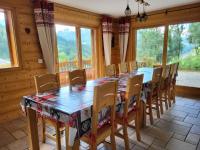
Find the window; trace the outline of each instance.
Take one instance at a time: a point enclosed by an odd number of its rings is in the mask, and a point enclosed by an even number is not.
[[[200,87],[200,22],[195,22],[197,23],[189,23],[181,24],[169,25],[168,38],[168,42],[167,61],[168,63],[179,62],[179,70],[178,74],[177,83],[179,85],[185,86]]]
[[[162,64],[162,54],[163,50],[164,32],[165,27],[157,27],[153,28],[141,29],[137,30],[137,43],[136,47],[137,55],[136,60],[139,62],[145,62],[147,66],[151,66],[151,67],[155,64]]]
[[[64,72],[74,70],[80,68],[86,69],[87,73],[92,74],[92,47],[93,49],[92,38],[93,30],[89,28],[87,28],[72,26],[56,24],[57,41],[59,65],[60,72]]]
[[[81,28],[81,39],[82,55],[82,62],[83,68],[87,69],[92,67],[92,30],[87,28]]]
[[[14,30],[13,25],[11,11],[9,10],[4,9],[0,9],[0,69],[5,68],[17,67],[18,66],[17,51],[15,40]]]
[[[56,28],[57,38],[58,56],[60,66],[60,70],[61,72],[66,71],[73,70],[78,68],[78,53],[76,43],[77,43],[76,38],[76,28],[73,26],[58,25],[57,23]]]

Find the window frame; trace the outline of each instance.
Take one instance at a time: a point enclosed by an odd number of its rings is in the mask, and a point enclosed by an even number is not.
[[[81,36],[81,28],[84,28],[91,29],[91,42],[92,52],[92,56],[94,55],[94,44],[95,46],[94,40],[95,42],[94,37],[95,39],[94,32],[95,28],[93,27],[81,25],[74,24],[70,23],[56,22],[55,21],[55,25],[71,26],[75,27],[76,39],[77,54],[78,62],[78,69],[86,69],[84,68],[83,67],[82,61],[83,63],[82,54],[82,45],[81,41],[82,43]],[[90,69],[94,68],[94,62],[93,57],[92,57],[91,62],[92,60],[92,68],[87,68]],[[58,61],[58,67],[59,65],[59,60],[57,57]],[[57,48],[57,54],[58,52],[58,46]],[[58,71],[61,73],[62,73],[62,72]],[[64,72],[66,71],[62,71]],[[58,54],[57,55],[58,57]]]
[[[21,56],[19,44],[19,40],[17,30],[16,31],[17,26],[17,22],[16,9],[11,7],[3,6],[1,6],[0,9],[0,11],[4,13],[5,17],[6,30],[8,41],[9,53],[11,66],[1,67],[0,65],[0,72],[3,72],[17,70],[21,69]]]
[[[167,26],[162,24],[158,24],[160,25],[152,25],[147,27],[147,26],[144,27],[134,28],[131,30],[135,30],[135,36],[134,34],[135,38],[135,42],[134,40],[135,44],[134,48],[135,50],[135,60],[137,60],[137,34],[138,30],[145,29],[157,28],[162,27],[164,28],[163,37],[163,43],[162,56],[162,60],[160,65],[166,65],[165,62],[165,58],[168,59],[164,56],[166,55],[167,56],[165,44],[166,44],[165,41],[166,43],[165,39],[166,40],[165,38],[169,39],[167,37],[169,36],[165,37],[166,35],[166,28],[168,25]],[[167,31],[168,33],[168,30]]]
[[[175,22],[163,23],[162,24],[156,23],[156,24],[138,27],[132,27],[131,29],[131,33],[133,36],[133,44],[134,44],[133,48],[134,60],[138,59],[137,58],[137,30],[149,28],[160,27],[160,26],[164,26],[165,30],[164,31],[163,43],[162,60],[162,64],[160,64],[164,67],[168,64],[167,60],[168,56],[168,35],[169,27],[170,25],[183,24],[195,23],[200,22],[200,20],[198,19],[196,20],[180,21],[176,22],[175,20]],[[185,87],[191,89],[200,89],[200,88],[196,87],[187,86],[183,85],[176,85],[179,87]]]

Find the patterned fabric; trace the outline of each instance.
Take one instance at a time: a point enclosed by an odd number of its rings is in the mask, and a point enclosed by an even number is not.
[[[121,62],[125,62],[127,49],[128,45],[129,32],[130,28],[130,18],[126,17],[125,18],[121,18],[119,22],[119,40],[120,52],[120,56]]]
[[[103,33],[112,33],[112,18],[105,16],[104,16],[102,20],[102,27]]]
[[[63,87],[57,90],[53,90],[46,92],[37,94],[37,95],[24,96],[21,102],[22,109],[25,111],[25,107],[30,107],[38,112],[41,116],[50,118],[55,121],[63,124],[68,124],[70,127],[70,138],[72,139],[78,138],[89,131],[91,127],[92,105],[93,99],[94,87],[109,81],[118,80],[118,90],[116,106],[116,110],[119,114],[123,113],[124,105],[124,100],[126,93],[126,87],[127,81],[130,75],[131,74],[124,74],[118,77],[109,78],[107,77],[99,79],[92,81],[88,81],[85,87],[69,90],[71,89],[67,86],[68,87]],[[99,114],[98,118],[99,122],[98,127],[100,128],[105,124],[109,123],[110,119],[110,109],[105,107]],[[135,97],[133,97],[130,102],[129,107],[129,111],[135,110]],[[146,83],[144,86],[142,93],[146,93],[145,88]],[[141,99],[145,99],[145,95],[143,94]],[[74,140],[70,144],[72,147]],[[86,103],[82,103],[83,100]],[[75,105],[75,103],[78,104],[79,105]]]
[[[33,1],[34,5],[34,12],[35,20],[38,32],[38,35],[45,63],[49,73],[55,73],[56,71],[56,56],[55,58],[56,50],[56,36],[54,22],[54,4],[45,0],[35,0]]]
[[[112,18],[105,16],[104,16],[102,20],[102,26],[103,36],[103,40],[104,52],[106,65],[110,65],[111,63],[111,46],[112,42],[111,44],[112,38]]]
[[[34,1],[34,5],[35,9],[34,7],[35,20],[37,25],[49,26],[53,26],[54,24],[54,4],[51,2],[49,2],[45,0],[36,0]]]

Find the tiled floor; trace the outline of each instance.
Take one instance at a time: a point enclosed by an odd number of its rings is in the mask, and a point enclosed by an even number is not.
[[[148,125],[147,127],[142,130],[142,142],[137,142],[135,135],[135,131],[129,128],[130,149],[137,150],[141,150],[145,149],[152,150],[162,150],[166,149],[173,150],[200,150],[200,100],[189,99],[177,97],[176,102],[169,110],[164,112],[160,119],[156,119],[153,126]],[[21,150],[28,149],[27,139],[26,122],[26,118],[20,118],[15,120],[1,124],[0,125],[0,150]],[[46,144],[41,144],[41,150],[55,150],[55,143],[48,139]],[[122,150],[124,149],[124,143],[122,139],[116,137],[117,149]],[[103,150],[109,149],[108,144],[102,144],[97,148]],[[88,145],[84,143],[81,143],[81,150],[88,148]],[[48,132],[54,132],[52,129],[48,128]],[[62,141],[62,145],[64,145],[64,135]],[[39,134],[41,133],[39,130]]]

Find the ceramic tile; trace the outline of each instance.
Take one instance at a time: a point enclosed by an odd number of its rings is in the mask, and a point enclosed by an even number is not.
[[[200,139],[200,135],[189,133],[187,136],[186,140],[185,141],[192,144],[197,145]]]
[[[172,138],[169,142],[166,147],[166,149],[171,150],[195,150],[196,148],[196,146],[182,141]]]

